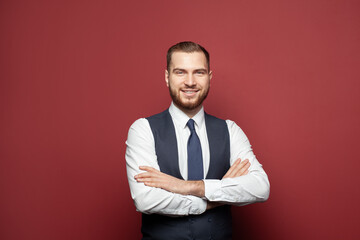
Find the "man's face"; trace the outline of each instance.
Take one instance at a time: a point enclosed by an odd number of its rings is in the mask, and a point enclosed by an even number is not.
[[[204,53],[200,52],[187,53],[185,52],[174,52],[172,55],[169,70],[165,72],[165,79],[171,95],[174,104],[186,113],[196,112],[201,109],[202,103],[208,94],[210,87],[210,80],[212,77],[212,72],[208,70],[207,62]]]

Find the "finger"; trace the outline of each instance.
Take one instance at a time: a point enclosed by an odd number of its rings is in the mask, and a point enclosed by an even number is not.
[[[151,173],[147,172],[143,172],[145,173],[141,173],[134,176],[135,180],[137,178],[142,178],[151,176]]]
[[[248,159],[245,159],[235,166],[234,167],[233,171],[231,173],[228,177],[232,178],[235,177],[239,176],[239,173],[245,164],[246,165],[248,163]]]
[[[245,172],[248,171],[249,168],[251,164],[248,162],[240,168],[236,174],[235,178],[236,177],[240,176],[245,175]]]
[[[138,181],[136,182],[142,183],[146,186],[160,188],[164,188],[168,183],[155,178],[156,179],[152,178],[140,178],[135,180]]]
[[[239,171],[244,168],[244,165],[245,167],[248,163],[249,165],[249,161],[250,160],[246,159],[244,160],[240,163],[236,169],[236,171]]]
[[[240,176],[250,167],[250,163],[246,162],[245,164],[245,161],[243,165],[242,163],[242,166],[238,169],[237,170],[236,176]]]
[[[136,181],[138,182],[147,183],[152,182],[154,181],[150,178],[142,177],[144,178],[136,178]]]
[[[146,186],[153,187],[158,187],[156,183],[150,182],[144,182],[145,187]]]
[[[231,176],[238,165],[239,165],[241,161],[240,157],[239,159],[237,159],[227,172],[224,176],[223,178],[226,178]]]
[[[166,182],[164,179],[157,177],[159,176],[147,175],[149,176],[144,176],[135,178],[136,181],[141,182],[155,182],[159,183]]]
[[[230,168],[226,174],[225,174],[224,178],[228,178],[232,176],[233,175],[235,170],[241,162],[241,161],[240,157],[239,160],[238,158]]]
[[[145,171],[152,172],[157,171],[159,171],[154,168],[147,166],[139,166],[139,169]]]
[[[152,172],[142,172],[144,173],[140,173],[134,176],[135,180],[137,178],[145,178],[143,177],[152,178],[159,177],[160,175],[160,174]]]

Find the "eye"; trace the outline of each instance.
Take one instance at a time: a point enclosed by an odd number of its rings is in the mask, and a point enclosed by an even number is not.
[[[205,71],[201,70],[195,72],[197,73],[195,74],[200,75],[204,75],[205,73]]]
[[[176,70],[175,73],[175,74],[180,75],[184,74],[184,72],[180,70]]]

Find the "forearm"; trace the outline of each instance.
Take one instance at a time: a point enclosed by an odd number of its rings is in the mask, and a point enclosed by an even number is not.
[[[184,185],[183,187],[179,186],[184,190],[179,189],[181,190],[177,193],[184,195],[190,195],[198,197],[202,197],[201,198],[205,196],[205,186],[203,181],[201,180],[199,181],[184,181]]]
[[[223,205],[222,203],[212,202],[203,199],[205,192],[204,185],[204,181],[184,181],[183,189],[184,194],[173,193],[159,188],[151,188],[141,192],[137,190],[136,194],[132,194],[137,210],[144,213],[150,214],[154,213],[159,214],[176,216],[177,215],[181,216],[188,215],[195,215],[200,214],[207,210]],[[136,188],[134,186],[132,189]]]
[[[135,176],[139,171],[136,166],[129,161],[127,163],[127,169],[128,179],[132,197],[134,201],[136,207],[138,211],[149,214],[155,213],[159,214],[170,215],[181,215],[200,214],[205,211],[206,205],[206,201],[201,198],[195,196],[187,195],[183,195],[175,193],[159,188],[148,186],[141,182],[136,181]],[[197,192],[199,187],[198,188],[199,183],[192,183],[182,187],[182,188],[190,192]]]
[[[205,196],[207,200],[217,202],[241,206],[251,203],[266,201],[269,196],[270,187],[268,179],[266,173],[262,171],[259,172],[254,170],[245,175],[235,178],[227,178],[220,180],[204,180],[205,190]]]
[[[200,214],[204,212],[207,204],[206,200],[193,196],[186,196],[178,194],[171,193],[162,189],[156,188],[151,188],[149,189],[143,189],[141,190],[137,189],[135,193],[132,195],[137,211],[148,214],[158,214],[175,216],[194,215]]]
[[[199,197],[187,195],[183,195],[175,193],[159,188],[147,186],[144,183],[136,181],[135,176],[140,172],[139,168],[135,162],[131,161],[131,157],[127,156],[127,171],[128,179],[132,197],[134,201],[137,210],[143,213],[150,214],[157,213],[155,214],[172,215],[185,215],[200,214],[205,211],[206,207],[206,200]],[[183,188],[190,192],[199,193],[199,191],[201,184],[197,183],[186,184],[186,189],[184,186]]]

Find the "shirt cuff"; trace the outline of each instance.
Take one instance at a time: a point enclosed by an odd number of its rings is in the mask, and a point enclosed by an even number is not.
[[[221,180],[213,179],[204,179],[203,182],[204,182],[205,190],[205,198],[211,201],[213,194],[220,189],[221,189]]]
[[[189,210],[189,215],[198,215],[204,213],[206,210],[207,205],[207,201],[201,198],[189,195],[189,196],[186,197],[191,200],[193,204],[192,205]]]

